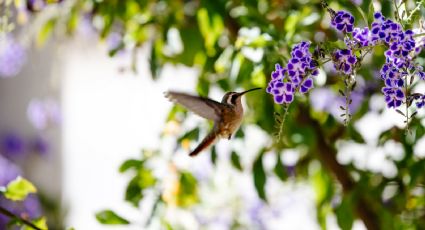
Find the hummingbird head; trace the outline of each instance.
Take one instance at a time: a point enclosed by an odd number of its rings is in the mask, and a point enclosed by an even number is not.
[[[260,89],[262,88],[255,88],[241,92],[229,92],[224,95],[222,101],[222,103],[228,103],[226,104],[236,105],[239,100],[240,103],[241,96],[245,94],[246,93],[256,90]]]

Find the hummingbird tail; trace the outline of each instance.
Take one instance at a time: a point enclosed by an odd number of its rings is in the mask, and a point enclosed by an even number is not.
[[[213,144],[217,137],[216,132],[212,131],[214,132],[209,133],[201,142],[189,155],[189,156],[193,157],[197,155],[205,149],[210,145]]]

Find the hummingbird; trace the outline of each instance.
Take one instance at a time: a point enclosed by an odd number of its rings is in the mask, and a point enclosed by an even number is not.
[[[209,98],[191,95],[184,93],[171,91],[165,92],[165,96],[173,102],[181,105],[187,109],[204,118],[214,122],[213,128],[209,133],[193,151],[188,156],[195,156],[212,144],[219,138],[225,138],[230,140],[232,136],[240,126],[243,118],[243,109],[241,101],[242,96],[247,93],[262,88],[254,88],[249,90],[241,92],[227,92],[223,97],[221,102],[216,101]]]

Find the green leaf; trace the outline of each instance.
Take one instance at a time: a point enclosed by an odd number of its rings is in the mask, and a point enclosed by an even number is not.
[[[263,152],[262,151],[254,162],[253,167],[253,175],[254,183],[257,193],[261,199],[267,201],[266,198],[265,188],[266,180],[266,175],[263,167],[263,163],[262,159],[263,155]]]
[[[286,181],[287,177],[287,174],[283,165],[281,161],[281,159],[280,154],[277,154],[277,159],[276,164],[273,171],[278,177],[281,181]]]
[[[111,210],[104,210],[97,213],[96,214],[96,218],[101,224],[114,225],[128,225],[130,222],[117,214]]]
[[[244,130],[241,128],[240,128],[236,131],[235,136],[235,138],[244,138],[245,137]]]
[[[213,146],[211,152],[211,161],[215,166],[216,164],[217,158],[217,154],[215,146]]]
[[[199,198],[198,197],[197,180],[196,179],[191,173],[187,172],[182,172],[180,176],[180,181],[179,191],[177,197],[177,205],[183,207],[188,207],[198,202]]]
[[[140,206],[139,205],[140,200],[143,198],[142,189],[139,184],[139,177],[137,176],[135,176],[129,183],[127,186],[125,194],[125,200],[130,202],[131,203],[136,207]]]
[[[335,209],[335,213],[337,218],[338,225],[340,226],[342,230],[348,230],[352,229],[353,221],[354,223],[354,218],[352,214],[352,210],[353,210],[351,206],[352,206],[350,196],[346,197],[344,197],[344,198],[339,206]]]
[[[161,59],[160,61],[161,53],[160,53],[162,50],[163,44],[162,40],[158,39],[152,44],[149,60],[149,67],[151,74],[152,79],[155,80],[157,79],[160,74],[161,70]]]
[[[33,224],[41,229],[45,229],[46,230],[48,229],[47,222],[46,218],[45,217],[41,217],[31,221]],[[33,230],[33,228],[28,226],[24,225],[23,230]]]
[[[108,55],[111,57],[115,56],[117,53],[125,48],[125,45],[123,41],[121,41],[116,47],[108,51]]]
[[[236,152],[232,151],[231,156],[231,161],[233,166],[240,171],[242,171],[243,170],[241,165],[239,156]]]
[[[138,176],[139,182],[139,186],[143,189],[145,189],[155,185],[156,181],[156,179],[153,174],[152,170],[145,168],[141,168],[140,167]]]
[[[350,137],[350,138],[358,143],[365,143],[365,141],[362,135],[352,126],[348,126],[348,129],[347,130]]]
[[[185,139],[193,140],[197,140],[199,137],[199,128],[195,128],[191,130],[186,133],[178,139],[178,142],[180,142]]]
[[[130,169],[133,168],[138,169],[142,166],[143,162],[140,160],[132,159],[128,159],[130,160],[127,160],[120,166],[119,171],[121,173],[125,172]]]
[[[51,18],[53,19],[48,20],[39,31],[36,40],[36,44],[39,46],[43,46],[52,33],[57,21],[57,19],[55,18]]]
[[[30,193],[36,193],[37,190],[33,184],[27,180],[19,176],[14,180],[12,181],[6,186],[6,191],[4,192],[4,196],[8,199],[15,201],[21,201],[25,199]]]

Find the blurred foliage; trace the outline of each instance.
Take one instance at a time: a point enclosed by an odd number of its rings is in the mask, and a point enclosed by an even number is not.
[[[425,160],[414,155],[414,147],[425,131],[422,115],[412,119],[409,125],[412,133],[407,135],[404,130],[394,125],[381,133],[377,144],[368,142],[355,125],[374,109],[370,99],[380,94],[382,83],[378,78],[377,73],[385,60],[383,47],[376,47],[371,58],[362,63],[362,67],[357,73],[358,80],[363,83],[363,99],[348,126],[343,126],[339,118],[327,112],[315,110],[306,96],[297,96],[284,121],[282,141],[273,141],[273,136],[277,131],[274,113],[284,114],[284,107],[274,104],[271,96],[265,93],[245,96],[249,111],[245,117],[245,124],[255,125],[267,134],[270,140],[248,164],[244,163],[243,152],[232,150],[229,160],[220,158],[214,146],[211,151],[211,163],[216,166],[218,161],[228,160],[237,172],[250,172],[259,197],[267,201],[266,184],[270,178],[277,177],[284,183],[290,178],[300,181],[308,180],[316,192],[317,219],[322,228],[326,230],[327,218],[331,214],[336,216],[338,225],[343,229],[351,229],[355,219],[369,220],[378,229],[425,229],[424,191],[425,171]],[[181,64],[199,69],[196,92],[206,97],[213,88],[223,92],[244,88],[265,87],[276,63],[286,63],[290,56],[291,47],[302,40],[313,41],[326,51],[345,46],[340,35],[329,27],[330,18],[320,1],[246,0],[196,0],[179,1],[159,0],[130,1],[110,0],[75,0],[61,3],[65,7],[56,14],[50,14],[38,31],[36,42],[41,45],[54,33],[74,34],[82,23],[87,23],[99,32],[99,40],[105,40],[114,33],[120,34],[118,45],[111,47],[109,55],[113,56],[120,51],[135,52],[142,46],[148,47],[151,76],[154,81],[161,76],[161,69],[166,63]],[[165,152],[144,150],[141,158],[128,160],[122,164],[119,171],[131,175],[125,194],[125,200],[138,208],[147,196],[155,199],[147,225],[153,217],[160,218],[163,228],[172,229],[160,207],[168,206],[191,209],[202,201],[199,195],[197,179],[191,173],[176,166],[173,156],[164,157]],[[401,144],[403,151],[402,159],[391,161],[396,167],[396,174],[388,177],[382,172],[360,167],[353,161],[342,164],[337,161],[340,145],[346,142],[377,148],[391,142]],[[356,26],[370,26],[374,11],[380,9],[384,16],[394,19],[394,6],[392,1],[339,1],[328,1],[330,7],[336,10],[347,9],[356,17]],[[178,134],[171,132],[162,134],[163,139],[171,136],[175,138],[176,150],[186,149],[193,143],[198,143],[202,133],[206,132],[206,127],[200,126]],[[318,86],[330,89],[335,93],[344,88],[344,84],[337,74],[322,66],[326,79]],[[178,107],[173,107],[169,113],[166,123],[184,127],[186,117],[190,114]],[[127,224],[131,222],[107,210],[95,215],[100,222],[106,224]],[[425,12],[421,1],[412,18],[401,21],[406,28],[417,27]],[[299,151],[299,158],[295,167],[281,163],[289,148]],[[157,175],[152,165],[161,158],[168,167],[168,176]],[[263,166],[263,158],[269,154],[275,154],[277,159],[271,172]],[[417,6],[413,1],[403,1],[396,6],[405,7],[412,12]],[[242,129],[235,135],[238,140],[246,138]],[[423,52],[417,58],[419,62],[424,63]],[[374,113],[382,114],[383,110],[378,108]],[[138,70],[134,60],[131,68]]]

